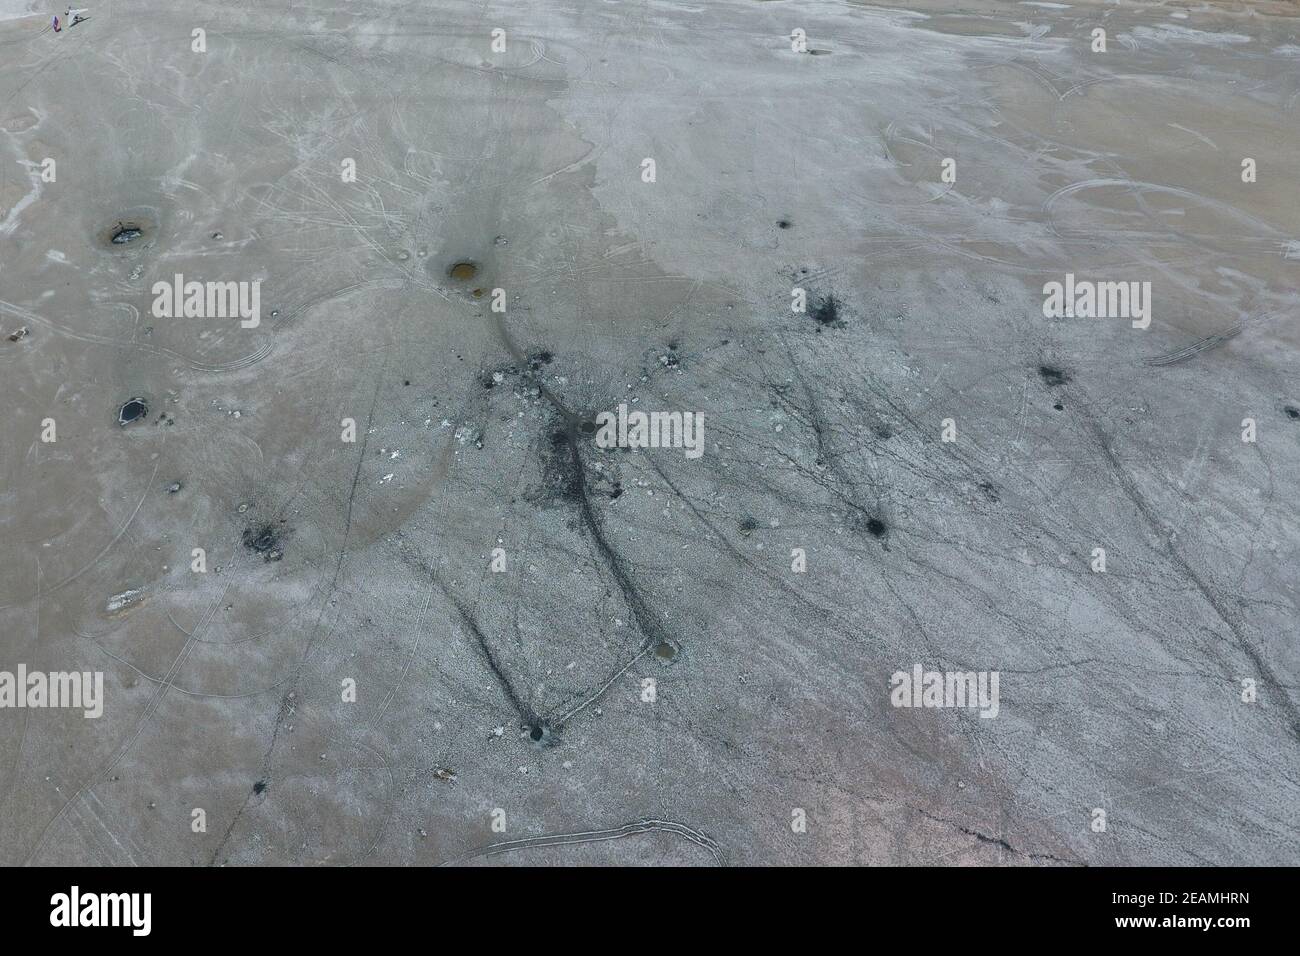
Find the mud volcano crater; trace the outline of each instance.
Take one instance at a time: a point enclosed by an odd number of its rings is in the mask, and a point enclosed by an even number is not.
[[[120,406],[118,412],[118,425],[124,427],[133,422],[147,418],[149,407],[147,399],[143,397],[132,397]]]
[[[96,234],[97,241],[103,247],[114,250],[118,250],[143,245],[153,238],[156,232],[156,225],[149,217],[141,215],[134,215],[116,219],[109,225],[99,230]]]

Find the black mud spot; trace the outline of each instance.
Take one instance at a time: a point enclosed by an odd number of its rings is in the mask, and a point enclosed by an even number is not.
[[[1283,410],[1284,412],[1290,419],[1295,420],[1300,419],[1300,408],[1296,408],[1295,406],[1285,406]]]
[[[1063,411],[1064,407],[1063,403],[1058,402],[1053,405],[1054,409],[1058,411]]]
[[[784,230],[791,228],[792,224],[790,220],[786,219],[782,219],[777,222],[777,227]]]
[[[817,324],[824,327],[837,325],[842,322],[841,309],[841,303],[833,293],[829,293],[824,296],[818,297],[813,303],[809,314]]]
[[[564,423],[556,423],[542,442],[540,453],[543,488],[542,493],[543,498],[573,504],[582,504],[585,493],[585,480],[581,471],[581,460]]]
[[[448,277],[454,280],[463,282],[471,280],[478,274],[478,267],[476,263],[467,260],[454,263],[448,270]]]
[[[129,225],[122,225],[113,232],[110,238],[110,242],[115,245],[120,245],[129,243],[135,241],[143,236],[143,230],[137,227]]]
[[[132,422],[146,418],[149,410],[147,400],[141,397],[133,397],[120,406],[118,414],[118,424],[124,427]]]
[[[543,721],[537,721],[530,726],[529,733],[529,738],[535,743],[544,745],[549,742],[550,732],[549,726]]]
[[[994,485],[990,482],[985,481],[980,483],[978,487],[986,496],[989,500],[996,503],[1000,501],[1000,495]]]
[[[886,424],[876,424],[872,429],[873,435],[880,440],[887,440],[893,436],[893,430]]]
[[[1038,367],[1038,373],[1044,382],[1049,387],[1056,387],[1068,383],[1071,379],[1070,374],[1065,370],[1056,366],[1043,364]]]
[[[739,524],[740,529],[743,534],[747,535],[751,533],[759,527],[759,523],[753,516],[746,516]]]
[[[659,642],[655,645],[654,652],[656,657],[663,662],[668,663],[675,661],[679,653],[679,649],[673,642],[665,640]]]
[[[259,780],[253,784],[253,793],[259,795],[264,794],[269,787],[269,784],[264,780]]]
[[[261,555],[266,562],[280,561],[283,556],[283,539],[282,530],[277,525],[270,523],[259,525],[249,526],[242,532],[242,542],[245,547],[254,552]]]
[[[862,526],[872,536],[878,539],[884,538],[887,534],[889,529],[887,524],[882,518],[875,516],[870,516]]]
[[[543,366],[548,365],[553,361],[553,355],[549,350],[541,349],[533,352],[528,355],[527,360],[529,369],[534,372],[539,371]]]

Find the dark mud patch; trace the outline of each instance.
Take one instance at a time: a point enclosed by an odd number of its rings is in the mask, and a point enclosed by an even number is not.
[[[118,412],[118,424],[123,427],[136,421],[142,420],[148,416],[149,408],[147,400],[142,397],[133,397],[121,405]]]
[[[875,539],[884,539],[888,536],[890,529],[888,524],[881,516],[858,513],[854,515],[849,526],[856,532],[865,532]]]
[[[448,277],[456,281],[461,282],[472,280],[478,273],[478,265],[470,260],[455,262],[448,270]]]
[[[790,220],[786,219],[778,220],[776,224],[779,229],[786,230],[791,228],[793,224]]]
[[[824,296],[816,297],[813,302],[809,314],[820,327],[838,327],[843,326],[842,303],[833,293],[829,293]]]
[[[741,533],[747,536],[759,527],[759,523],[753,516],[747,516],[740,521],[739,526]]]
[[[1300,419],[1300,408],[1293,406],[1285,406],[1283,410],[1289,419],[1294,420]]]
[[[1071,376],[1068,371],[1059,367],[1052,365],[1043,364],[1038,367],[1038,373],[1045,384],[1049,387],[1058,387],[1071,381]]]
[[[582,505],[585,500],[585,476],[579,471],[582,467],[580,457],[575,451],[572,437],[564,424],[556,422],[543,439],[539,451],[542,485],[538,498],[545,501],[560,502],[572,505]]]
[[[654,650],[654,654],[657,659],[664,663],[672,663],[676,661],[681,651],[676,644],[669,640],[662,640],[655,645]]]
[[[821,49],[808,49],[808,54],[813,56],[817,56],[830,55],[832,51]]]
[[[261,555],[267,563],[281,560],[283,556],[284,530],[273,522],[259,525],[249,526],[243,532],[241,538],[244,547],[257,554]]]
[[[553,361],[554,356],[549,350],[543,349],[539,349],[529,353],[527,357],[527,363],[530,371],[536,372]]]
[[[265,793],[269,787],[268,781],[260,780],[253,784],[253,793],[256,795],[260,795]]]

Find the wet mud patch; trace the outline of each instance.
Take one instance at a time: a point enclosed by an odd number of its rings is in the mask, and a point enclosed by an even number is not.
[[[842,303],[832,292],[825,295],[814,297],[809,310],[809,314],[819,327],[843,327],[844,323]]]
[[[882,516],[858,513],[853,516],[850,522],[851,529],[856,532],[864,532],[874,538],[883,540],[888,536],[890,528],[886,520]]]
[[[617,500],[624,492],[617,463],[608,453],[618,450],[601,448],[594,443],[594,436],[597,430],[594,415],[585,415],[569,420],[557,413],[541,437],[538,451],[542,486],[531,491],[527,497],[536,504],[573,506],[594,520],[593,499]]]
[[[1067,370],[1053,365],[1043,364],[1038,367],[1038,373],[1045,384],[1049,387],[1057,387],[1067,383],[1071,380],[1071,376]]]
[[[263,560],[268,563],[282,560],[285,530],[276,523],[267,522],[259,525],[253,525],[245,528],[241,537],[244,547],[253,552],[262,556]]]
[[[1288,405],[1283,408],[1283,410],[1287,417],[1292,420],[1300,420],[1300,408]]]
[[[457,282],[466,282],[473,279],[478,273],[478,266],[474,261],[467,260],[457,262],[450,266],[447,273],[448,277]]]
[[[580,457],[576,452],[571,434],[563,422],[557,421],[549,428],[542,441],[539,453],[541,468],[542,486],[536,498],[541,501],[574,505],[582,505],[585,495],[585,482]]]
[[[672,640],[661,640],[654,647],[654,654],[656,659],[665,664],[671,664],[676,662],[680,654],[680,648]]]

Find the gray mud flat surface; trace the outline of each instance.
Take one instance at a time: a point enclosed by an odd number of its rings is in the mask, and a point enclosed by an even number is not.
[[[1295,8],[1053,3],[639,2],[452,2],[165,3],[117,0],[58,36],[21,1],[0,10],[0,509],[0,670],[103,672],[103,716],[68,708],[0,708],[0,864],[1300,864],[1300,477],[1300,25]],[[1152,318],[1045,318],[1043,286],[1066,277],[1152,283]],[[703,415],[703,450],[600,448],[591,425],[617,406]],[[999,675],[997,716],[968,707],[895,707],[890,679],[915,668]],[[259,282],[261,319],[156,316],[155,282]]]

